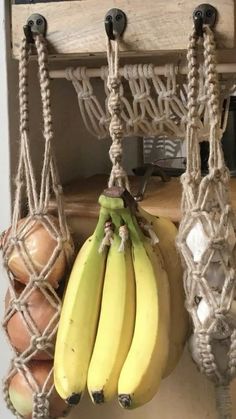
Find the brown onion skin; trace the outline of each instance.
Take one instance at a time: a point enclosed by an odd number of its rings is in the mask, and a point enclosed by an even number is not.
[[[35,324],[40,334],[42,334],[52,318],[57,311],[48,301],[39,289],[34,289],[28,297],[26,302],[27,306],[27,310]],[[24,352],[30,345],[30,341],[31,337],[27,326],[25,323],[24,318],[22,313],[17,311],[11,317],[7,324],[7,332],[11,343],[14,348],[20,353]],[[46,360],[51,359],[50,355],[46,351],[38,350],[32,358],[36,360]],[[7,310],[11,299],[10,295],[10,291],[8,290],[5,301],[5,306]],[[48,333],[52,332],[55,326],[55,321],[53,323],[48,332]],[[51,343],[54,345],[56,336],[54,336]]]
[[[24,419],[32,419],[32,411],[33,407],[32,403],[33,391],[37,390],[31,376],[28,372],[27,374],[27,378],[31,384],[32,390],[27,382],[24,376],[18,372],[9,380],[9,393],[10,399],[13,405],[17,412],[23,415]],[[28,365],[30,372],[33,376],[41,389],[46,380],[53,366],[53,361],[31,361]],[[50,416],[53,418],[57,418],[62,416],[68,410],[68,406],[65,401],[62,400],[54,388],[54,389],[49,399],[50,403]],[[46,387],[46,391],[50,389],[53,383],[53,373]],[[13,392],[17,393],[18,399],[18,403],[14,396]],[[19,397],[23,398],[20,404],[19,402]],[[26,408],[27,404],[29,406],[26,413]],[[24,410],[21,410],[23,406]]]
[[[57,245],[57,241],[52,237],[43,224],[40,221],[32,222],[32,225],[29,230],[25,235],[23,239],[26,247],[34,263],[37,273],[39,274],[47,263],[54,250]],[[17,248],[15,246],[8,258],[8,266],[13,275],[22,283],[27,284],[30,276],[26,266]],[[64,243],[64,248],[60,251],[59,255],[52,268],[51,271],[46,280],[55,288],[57,288],[59,282],[65,274],[67,266],[65,250],[66,247],[72,248],[72,242]],[[47,217],[55,227],[58,232],[59,230],[59,222],[57,218],[51,215]],[[12,228],[9,228],[5,233],[2,240],[3,248],[6,243]],[[27,217],[18,222],[18,229],[22,227],[22,223],[26,221]]]

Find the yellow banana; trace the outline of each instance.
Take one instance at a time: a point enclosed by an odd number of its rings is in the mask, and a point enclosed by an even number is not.
[[[135,315],[135,289],[134,274],[131,253],[130,242],[127,240],[124,252],[119,250],[121,239],[119,236],[119,228],[121,224],[121,219],[114,213],[110,213],[112,217],[112,221],[115,225],[114,238],[108,253],[103,292],[101,310],[96,340],[89,368],[87,385],[92,401],[98,404],[111,400],[117,393],[119,375],[131,344],[134,329]]]
[[[132,250],[136,284],[136,317],[134,334],[131,346],[120,375],[118,386],[119,401],[121,406],[127,408],[135,408],[144,404],[151,400],[157,392],[165,368],[168,355],[169,347],[170,307],[168,278],[165,271],[155,252],[150,244],[143,236],[136,222],[136,219],[131,217],[127,210],[123,210],[122,216],[129,229],[132,243]]]
[[[156,217],[139,208],[140,215],[146,219],[152,226],[159,239],[159,243],[154,246],[156,252],[161,252],[168,277],[170,288],[171,310],[171,319],[170,342],[169,355],[165,372],[164,373],[163,378],[167,377],[174,369],[178,363],[182,355],[187,338],[189,327],[189,319],[187,311],[185,308],[185,295],[183,285],[183,270],[180,258],[176,249],[175,241],[177,233],[177,229],[170,219],[162,217]]]
[[[99,253],[98,249],[104,234],[104,226],[109,216],[108,212],[101,207],[99,220],[94,233],[85,243],[78,255],[75,261],[69,280],[63,303],[56,342],[54,362],[54,380],[56,389],[60,396],[72,405],[79,402],[86,386],[87,377],[87,373],[95,339],[100,310],[101,299],[107,252]]]

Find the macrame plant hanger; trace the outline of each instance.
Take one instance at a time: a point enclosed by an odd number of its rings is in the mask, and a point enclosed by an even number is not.
[[[3,325],[6,330],[9,321],[13,315],[17,313],[21,315],[30,337],[30,343],[26,350],[22,353],[15,352],[8,375],[5,380],[4,385],[5,399],[8,407],[17,418],[24,418],[14,409],[9,396],[9,383],[16,373],[20,373],[33,392],[33,408],[32,419],[50,418],[50,398],[54,390],[52,368],[43,384],[38,382],[36,378],[31,374],[29,367],[30,363],[38,351],[44,351],[49,359],[53,360],[54,345],[61,308],[61,300],[48,278],[57,259],[61,257],[65,258],[65,265],[70,266],[73,252],[73,247],[66,221],[63,204],[62,188],[60,184],[55,159],[52,148],[52,143],[54,135],[52,124],[50,84],[46,40],[42,34],[38,33],[33,35],[38,59],[40,88],[42,105],[43,123],[43,136],[45,141],[41,181],[38,189],[31,157],[31,147],[29,135],[29,97],[28,84],[30,49],[29,39],[25,36],[22,41],[19,69],[20,132],[20,145],[19,160],[16,178],[16,184],[15,199],[12,220],[12,226],[2,237],[3,256],[9,279],[10,302],[5,314]],[[25,241],[30,230],[39,224],[43,226],[47,232],[55,241],[56,245],[45,266],[39,271],[27,249]],[[43,331],[39,330],[33,319],[27,306],[27,301],[35,290],[39,291],[48,301],[55,313]],[[16,291],[14,277],[8,266],[9,260],[13,251],[17,253],[29,276],[29,280],[26,286],[20,294]],[[53,193],[57,204],[57,219],[48,214],[49,199]],[[23,212],[23,208],[26,208],[27,203],[27,216]]]
[[[187,122],[187,90],[185,70],[172,63],[161,66],[155,66],[151,63],[145,64],[138,63],[133,65],[129,64],[119,68],[118,76],[120,81],[120,101],[122,105],[122,110],[120,115],[123,125],[124,137],[152,137],[165,136],[166,138],[183,140],[185,137]],[[79,109],[84,124],[88,132],[99,139],[107,138],[109,134],[110,114],[108,107],[110,91],[108,87],[108,68],[104,66],[97,69],[92,69],[84,67],[69,68],[49,72],[52,78],[64,77],[73,84],[78,101]],[[209,132],[209,114],[207,104],[207,98],[204,74],[201,70],[198,95],[199,137],[202,141],[208,138]],[[222,110],[226,99],[223,129],[225,131],[228,115],[228,107],[231,93],[235,91],[235,79],[228,78],[221,85],[220,106]],[[96,95],[95,83],[100,79],[104,85],[105,101]]]
[[[187,169],[181,180],[183,188],[182,209],[182,218],[179,229],[178,246],[181,253],[185,269],[184,283],[186,295],[186,306],[192,318],[193,324],[193,334],[190,340],[190,346],[193,358],[201,372],[206,375],[215,385],[217,406],[219,419],[231,419],[231,407],[229,391],[230,382],[236,374],[236,325],[231,314],[231,307],[234,302],[236,278],[235,273],[235,218],[229,198],[229,171],[225,165],[221,143],[222,132],[221,125],[220,98],[220,90],[216,65],[216,48],[213,30],[207,25],[203,25],[203,46],[200,47],[199,37],[195,28],[191,34],[187,52],[188,70],[188,104],[187,145]],[[197,100],[199,85],[199,53],[203,47],[205,79],[210,130],[209,137],[209,148],[208,173],[202,178],[201,171],[199,145],[199,128],[200,124],[198,110],[199,105]]]

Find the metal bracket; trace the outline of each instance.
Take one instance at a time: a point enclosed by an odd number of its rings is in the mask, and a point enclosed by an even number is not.
[[[40,34],[44,35],[46,34],[46,30],[47,24],[46,20],[42,15],[35,13],[30,16],[27,21],[26,25],[24,25],[23,29],[28,43],[33,44],[34,44],[34,40],[33,35],[36,34]]]
[[[208,25],[212,28],[215,24],[217,19],[217,11],[215,7],[209,4],[201,4],[195,9],[193,13],[193,17],[196,33],[198,37],[203,37],[203,26],[204,24]]]
[[[125,14],[122,10],[115,8],[113,8],[108,11],[105,17],[105,28],[107,35],[110,40],[114,40],[119,37],[121,37],[123,33],[125,30],[127,23],[127,18]]]

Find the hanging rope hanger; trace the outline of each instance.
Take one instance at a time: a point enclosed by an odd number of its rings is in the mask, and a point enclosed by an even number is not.
[[[52,121],[50,83],[48,67],[48,56],[45,36],[45,24],[42,16],[34,14],[29,19],[24,29],[25,35],[22,40],[19,67],[19,100],[20,122],[20,146],[19,159],[16,177],[16,186],[12,220],[12,225],[3,236],[3,257],[9,280],[9,294],[10,302],[6,309],[3,324],[10,342],[14,346],[15,352],[8,375],[4,382],[4,394],[7,406],[17,418],[24,418],[14,407],[9,390],[12,380],[18,376],[32,394],[32,419],[49,419],[52,413],[51,398],[56,397],[53,381],[53,369],[50,363],[53,357],[55,337],[60,316],[61,300],[55,289],[58,285],[51,280],[54,268],[60,258],[63,268],[58,271],[58,281],[63,279],[67,269],[70,265],[73,252],[73,247],[65,216],[62,192],[55,160],[52,143],[54,135]],[[29,123],[30,117],[29,94],[29,61],[32,44],[34,44],[38,60],[40,90],[42,106],[44,150],[41,178],[38,185],[31,157],[31,149]],[[45,307],[50,308],[52,315],[48,320],[44,330],[40,329],[31,312],[30,300],[34,294],[45,301]],[[9,323],[14,316],[19,316],[22,329],[28,337],[28,343],[20,350],[15,347],[9,334]],[[34,244],[34,254],[30,252],[28,238],[39,230],[44,232],[45,243],[47,258],[42,265],[35,259],[38,250],[37,238]],[[31,361],[37,359],[38,354],[43,352],[49,363],[49,370],[44,382],[38,382],[31,369]],[[16,274],[11,265],[12,254],[24,272],[24,282]],[[54,217],[48,212],[49,198],[53,193],[57,204],[57,213]],[[46,242],[47,236],[55,245],[51,253]],[[18,292],[19,282],[24,284],[23,291]],[[35,30],[38,25],[43,30]],[[68,409],[64,405],[65,413]]]
[[[213,30],[208,25],[198,21],[190,36],[187,55],[188,65],[188,123],[186,135],[187,149],[187,166],[186,171],[181,180],[183,186],[182,209],[183,215],[179,229],[178,244],[182,257],[185,269],[184,281],[186,296],[186,306],[192,318],[194,331],[190,341],[191,353],[200,370],[204,374],[215,384],[216,392],[216,402],[219,419],[231,419],[231,405],[229,391],[229,385],[235,375],[236,355],[235,357],[236,330],[231,318],[231,308],[234,298],[236,281],[234,252],[236,243],[235,232],[236,221],[229,199],[229,173],[224,161],[221,142],[222,137],[220,103],[220,93],[218,76],[216,68],[216,48]],[[209,112],[209,147],[208,174],[202,178],[201,174],[199,144],[199,118],[198,113],[199,65],[200,39],[202,39],[204,66]],[[207,307],[209,315],[204,314],[203,308]],[[217,281],[211,281],[214,273]]]
[[[108,110],[111,116],[109,127],[109,130],[112,142],[109,153],[110,159],[112,163],[112,168],[108,185],[109,188],[116,186],[122,187],[129,190],[129,184],[128,177],[122,165],[122,160],[123,148],[122,143],[124,135],[124,129],[121,115],[122,109],[122,104],[120,92],[121,82],[119,75],[119,46],[120,38],[126,26],[126,19],[124,13],[118,9],[112,9],[107,14],[105,18],[105,27],[107,34],[107,50],[108,72],[107,86],[109,91],[108,104]]]

